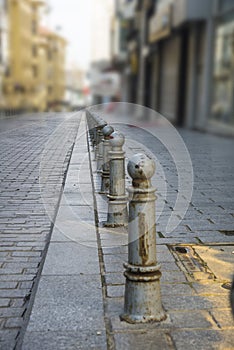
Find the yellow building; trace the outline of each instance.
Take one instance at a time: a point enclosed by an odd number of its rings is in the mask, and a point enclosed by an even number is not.
[[[47,80],[46,84],[47,90],[47,105],[48,109],[59,111],[62,109],[64,101],[65,89],[65,60],[66,44],[66,40],[62,37],[56,33],[49,30],[45,28],[41,28],[40,31],[41,38],[44,38],[46,45],[46,56]]]
[[[8,67],[3,84],[3,91],[6,107],[10,109],[33,111],[45,111],[48,107],[59,106],[62,104],[65,86],[65,47],[66,43],[64,39],[55,33],[40,30],[40,8],[44,5],[44,1],[38,0],[7,0],[8,4],[7,11],[8,11],[9,41],[9,58]]]

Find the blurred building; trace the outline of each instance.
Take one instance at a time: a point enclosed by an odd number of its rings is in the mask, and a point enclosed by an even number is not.
[[[113,32],[112,63],[119,71],[122,77],[122,100],[145,105],[154,109],[162,114],[175,124],[203,130],[211,130],[228,133],[234,128],[234,0],[229,0],[116,0],[115,23]]]
[[[8,23],[7,30],[7,43],[8,41],[7,58],[4,64],[4,71],[2,95],[4,102],[4,109],[8,109],[18,111],[24,110],[31,111],[44,111],[52,106],[57,109],[61,108],[63,101],[65,89],[65,40],[56,33],[40,30],[41,8],[45,2],[41,0],[4,0],[5,15]]]
[[[81,108],[88,104],[88,94],[86,78],[86,72],[83,70],[75,66],[74,66],[69,69],[66,70],[66,91],[65,98],[67,105],[70,110],[76,110]]]
[[[111,60],[112,32],[112,21],[114,10],[114,0],[96,0],[92,2],[91,25],[91,31],[92,35],[91,42],[91,54],[92,60],[89,73],[90,87],[92,98],[92,103],[97,104],[107,102],[111,100],[114,97],[112,87],[114,83],[115,79],[113,74],[111,75],[108,73],[112,73]],[[106,88],[108,83],[110,89]]]
[[[0,111],[4,109],[5,109],[5,101],[3,97],[3,80],[4,74],[7,68],[8,58],[8,26],[7,5],[7,0],[0,0]]]
[[[46,104],[48,109],[58,111],[62,110],[66,106],[65,97],[66,78],[65,67],[66,40],[57,33],[51,31],[46,28],[43,27],[39,28],[40,38],[42,42],[41,50],[44,51],[43,57],[45,57],[45,60],[41,60],[42,68],[43,72],[43,62],[45,62],[44,68],[46,75],[46,79],[44,83],[46,94]]]

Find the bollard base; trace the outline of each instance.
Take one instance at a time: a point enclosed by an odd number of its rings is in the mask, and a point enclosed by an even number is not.
[[[106,227],[114,227],[125,226],[125,228],[128,224],[128,214],[126,196],[122,196],[116,197],[108,195],[109,200],[108,205],[108,209],[107,220],[105,224]],[[112,198],[112,200],[109,199]]]
[[[123,314],[119,316],[121,321],[124,321],[131,324],[144,323],[148,323],[161,322],[165,320],[166,320],[167,316],[165,312],[163,310],[162,313],[156,316],[151,316],[133,315]]]
[[[162,306],[161,299],[160,285],[160,281],[161,274],[159,265],[146,267],[140,266],[135,266],[128,264],[124,264],[128,269],[124,274],[126,278],[125,291],[125,298],[124,311],[122,315],[120,315],[120,319],[125,321],[129,323],[137,323],[158,322],[162,321],[166,319],[166,314]]]

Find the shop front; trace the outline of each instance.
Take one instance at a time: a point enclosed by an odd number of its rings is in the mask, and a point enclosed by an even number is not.
[[[225,127],[232,128],[234,133],[234,7],[233,10],[219,17],[216,22],[217,23],[215,31],[214,59],[212,81],[212,88],[211,111],[210,118],[212,124],[224,129]]]

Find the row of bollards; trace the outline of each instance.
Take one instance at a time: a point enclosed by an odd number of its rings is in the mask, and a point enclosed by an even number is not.
[[[105,226],[115,227],[128,225],[128,263],[124,264],[125,270],[124,274],[126,278],[125,291],[124,313],[120,316],[122,320],[133,323],[165,320],[166,316],[162,306],[160,291],[160,276],[161,278],[160,266],[157,262],[156,255],[155,199],[156,201],[155,190],[151,183],[151,179],[155,171],[155,162],[143,154],[139,154],[135,155],[129,160],[127,168],[129,174],[132,179],[132,186],[128,188],[129,198],[129,215],[127,208],[127,198],[125,190],[125,153],[122,148],[125,140],[124,136],[109,125],[101,118],[87,111],[87,119],[90,137],[91,142],[96,153],[97,169],[101,174],[102,178],[100,193],[108,195],[108,210],[107,219]]]

